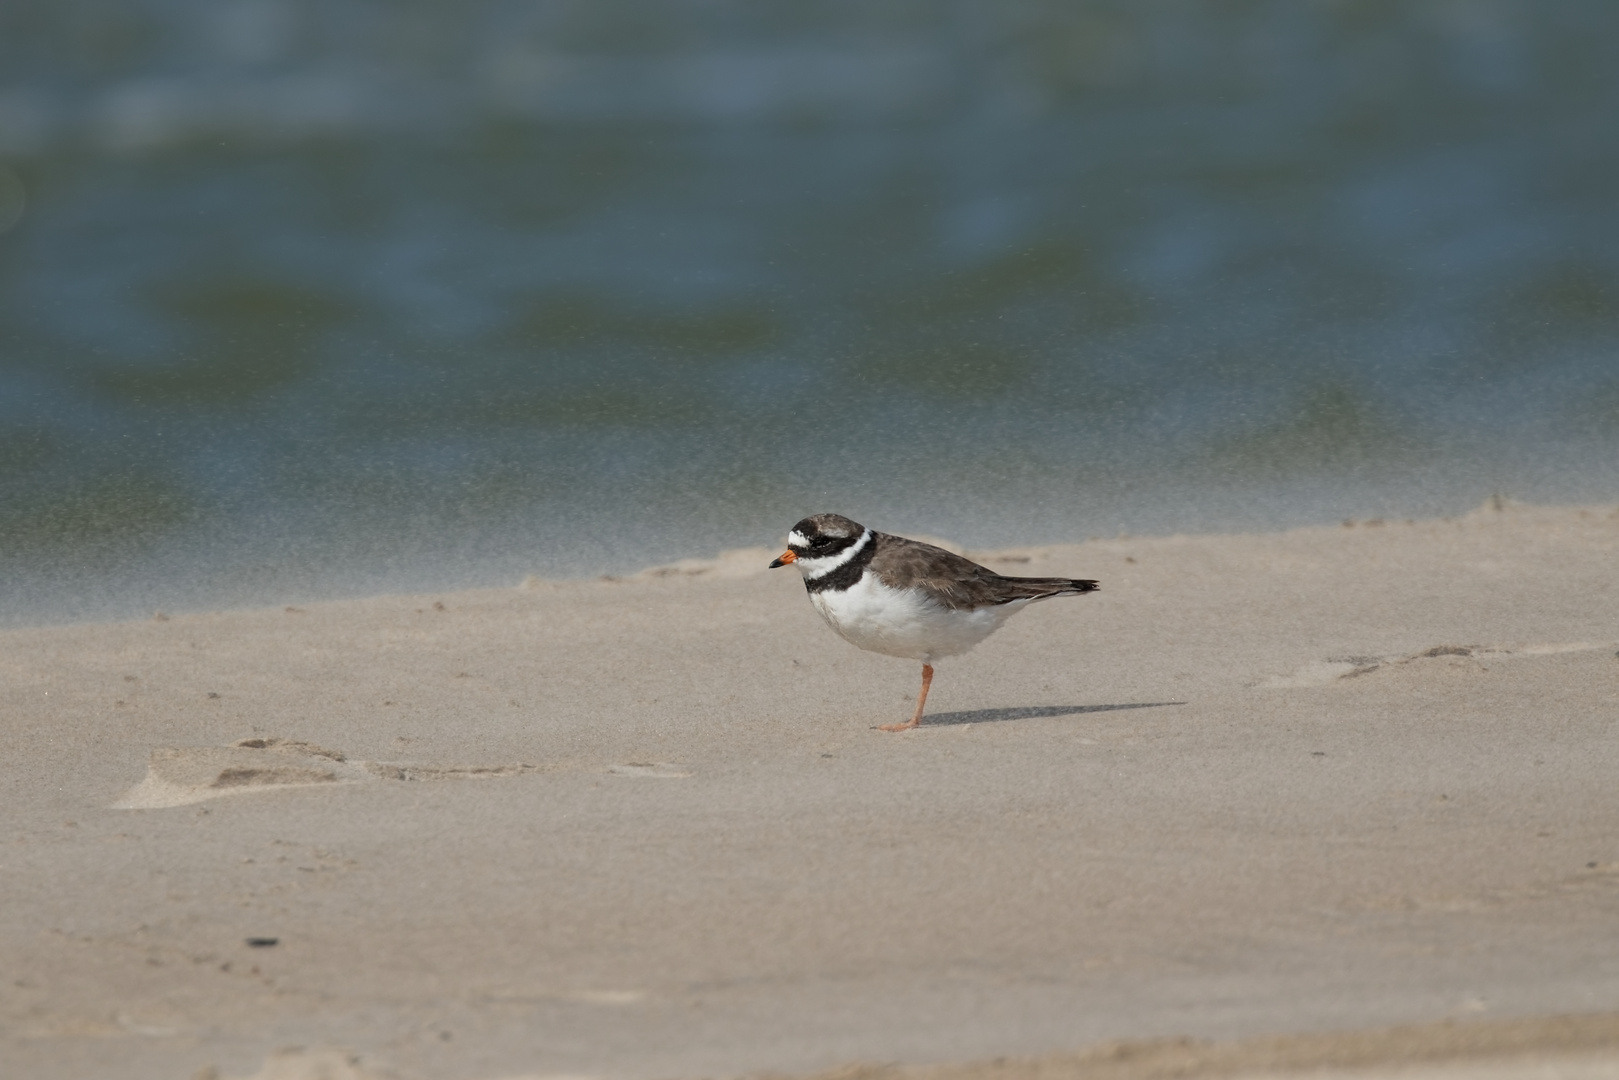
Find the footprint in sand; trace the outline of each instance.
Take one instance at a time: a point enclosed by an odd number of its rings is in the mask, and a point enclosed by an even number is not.
[[[1371,672],[1383,663],[1383,657],[1347,657],[1311,662],[1287,675],[1273,676],[1256,684],[1264,688],[1299,688],[1324,686],[1349,676]]]
[[[1323,686],[1393,668],[1447,658],[1487,659],[1491,660],[1555,655],[1608,649],[1617,644],[1612,642],[1567,642],[1534,644],[1516,647],[1504,647],[1473,645],[1438,645],[1404,656],[1361,656],[1339,657],[1309,663],[1289,674],[1270,677],[1252,685],[1262,688],[1298,688]]]
[[[304,742],[274,738],[251,738],[227,747],[157,748],[150,753],[147,776],[110,807],[116,809],[148,809],[186,805],[224,796],[300,787],[384,781],[429,781],[496,778],[547,771],[545,766],[528,764],[474,767],[442,767],[403,763],[349,760],[343,752]]]

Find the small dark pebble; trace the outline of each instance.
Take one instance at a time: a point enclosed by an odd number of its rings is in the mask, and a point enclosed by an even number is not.
[[[1322,757],[1326,756],[1325,752],[1319,751],[1313,751],[1310,756]]]
[[[1593,869],[1597,868],[1598,864],[1596,861],[1591,861],[1586,864],[1587,869]]]
[[[250,937],[245,940],[247,945],[254,948],[266,948],[276,946],[279,942],[279,938],[273,937]]]

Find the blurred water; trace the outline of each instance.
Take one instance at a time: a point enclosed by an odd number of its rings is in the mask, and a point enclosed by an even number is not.
[[[1619,6],[1605,0],[1011,1],[997,4],[252,0],[11,0],[0,16],[0,618],[13,623],[613,571],[775,539],[803,513],[824,509],[982,545],[1145,531],[1232,529],[1466,509],[1494,492],[1543,501],[1619,498]]]

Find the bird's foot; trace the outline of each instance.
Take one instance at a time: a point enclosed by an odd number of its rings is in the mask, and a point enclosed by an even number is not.
[[[924,663],[922,669],[922,682],[915,712],[908,723],[880,726],[878,730],[889,732],[903,731],[918,727],[922,719],[929,689],[934,672],[932,665]]]

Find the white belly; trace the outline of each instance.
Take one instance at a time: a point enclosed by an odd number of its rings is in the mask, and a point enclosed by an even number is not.
[[[938,659],[966,652],[994,632],[1021,603],[986,607],[973,611],[951,610],[930,599],[920,590],[897,590],[886,587],[869,574],[848,590],[811,592],[812,603],[833,629],[849,642],[869,651],[931,663]]]

